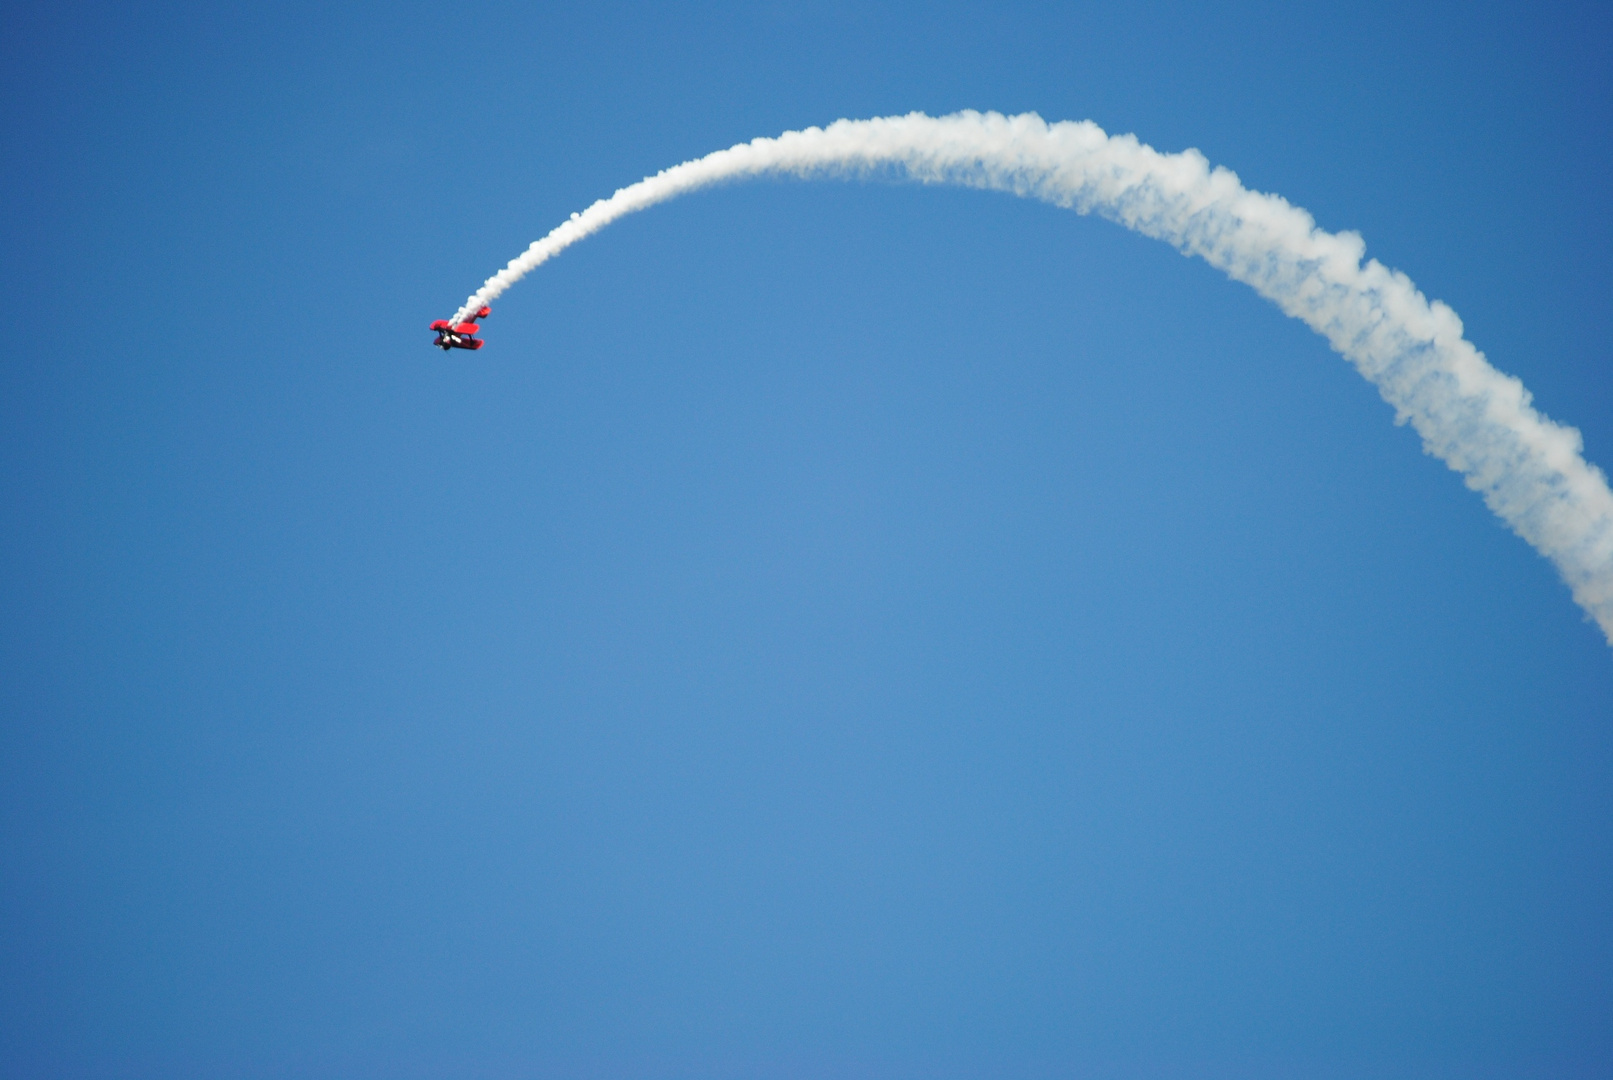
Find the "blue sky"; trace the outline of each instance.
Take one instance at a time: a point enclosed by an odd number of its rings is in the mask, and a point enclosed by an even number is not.
[[[1207,266],[1105,222],[998,195],[891,184],[765,182],[704,192],[625,220],[539,269],[499,302],[479,354],[438,354],[424,327],[564,216],[642,175],[741,140],[843,117],[978,108],[1093,121],[1170,151],[1191,147],[1344,230],[1461,314],[1471,340],[1613,466],[1613,219],[1605,195],[1613,153],[1613,22],[1599,5],[776,5],[747,6],[79,5],[7,9],[1,271],[14,331],[0,385],[0,1072],[35,1077],[1595,1077],[1613,1067],[1613,654],[1542,558],[1505,530],[1326,343]]]

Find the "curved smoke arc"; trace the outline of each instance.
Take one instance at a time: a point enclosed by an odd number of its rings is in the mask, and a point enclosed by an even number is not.
[[[1210,165],[1196,149],[1164,155],[1129,135],[1110,136],[1092,122],[1047,123],[1034,113],[1014,116],[969,111],[937,118],[922,114],[846,121],[751,141],[669,168],[594,203],[534,243],[471,296],[452,321],[459,322],[549,258],[625,215],[715,183],[764,175],[859,176],[881,171],[920,181],[1003,191],[1107,218],[1204,260],[1252,288],[1326,338],[1421,435],[1426,451],[1449,464],[1510,528],[1555,564],[1576,599],[1613,644],[1613,496],[1603,472],[1583,458],[1581,433],[1541,415],[1520,381],[1495,369],[1463,336],[1462,322],[1448,306],[1425,298],[1406,275],[1367,259],[1360,234],[1320,230],[1309,213],[1276,195],[1248,191],[1231,171]]]

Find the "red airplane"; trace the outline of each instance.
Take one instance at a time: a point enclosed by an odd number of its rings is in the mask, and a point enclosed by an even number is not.
[[[480,328],[475,321],[466,321],[451,325],[447,320],[438,320],[431,323],[430,329],[437,333],[437,339],[433,344],[445,351],[454,348],[473,350],[480,349],[486,342],[473,336]],[[472,315],[472,319],[486,319],[490,314],[490,307],[484,305]]]

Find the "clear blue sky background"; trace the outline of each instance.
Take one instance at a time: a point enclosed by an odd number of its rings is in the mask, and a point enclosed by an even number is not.
[[[1206,1077],[1581,1078],[1613,1076],[1613,653],[1542,559],[1504,529],[1322,340],[1206,266],[1103,222],[998,195],[894,185],[763,183],[710,191],[629,219],[544,267],[497,306],[480,354],[436,353],[425,326],[563,216],[649,172],[740,140],[846,116],[983,108],[1092,120],[1170,151],[1190,146],[1343,229],[1461,313],[1473,341],[1613,466],[1613,64],[1607,4],[890,5],[82,4],[6,7],[0,263],[11,338],[0,383],[0,1074],[68,1078]]]

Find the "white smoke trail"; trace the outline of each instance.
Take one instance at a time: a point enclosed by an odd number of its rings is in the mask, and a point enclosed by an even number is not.
[[[1358,233],[1326,233],[1307,212],[1274,195],[1249,191],[1225,168],[1212,169],[1197,150],[1163,155],[1128,135],[1110,136],[1089,121],[1048,124],[1032,113],[1012,117],[969,111],[938,118],[919,114],[830,124],[741,144],[665,170],[600,200],[551,231],[484,284],[455,315],[455,323],[494,299],[536,266],[626,214],[714,183],[765,174],[860,175],[883,169],[915,180],[1005,191],[1105,217],[1201,258],[1252,288],[1327,338],[1422,436],[1426,450],[1455,469],[1503,521],[1556,565],[1578,601],[1613,643],[1613,496],[1601,471],[1583,459],[1581,434],[1538,413],[1520,381],[1495,369],[1463,336],[1462,322],[1448,306],[1427,300],[1404,274],[1363,258],[1365,245]]]

